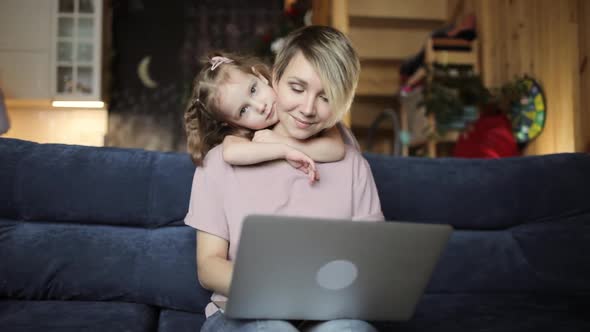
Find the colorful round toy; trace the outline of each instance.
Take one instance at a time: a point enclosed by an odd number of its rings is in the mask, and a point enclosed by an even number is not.
[[[546,119],[546,99],[540,84],[535,80],[529,77],[525,77],[520,80],[527,88],[526,92],[522,95],[519,101],[515,102],[511,105],[511,114],[512,130],[518,144],[525,144],[531,141],[539,135],[544,127]]]

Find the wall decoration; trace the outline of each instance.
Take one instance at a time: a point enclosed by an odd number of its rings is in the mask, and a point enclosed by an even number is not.
[[[111,77],[108,133],[105,141],[108,146],[130,147],[166,151],[185,151],[185,137],[182,120],[186,100],[189,94],[192,81],[199,68],[199,60],[211,50],[220,49],[236,52],[256,53],[261,38],[266,35],[277,35],[283,15],[284,0],[251,0],[247,1],[227,0],[178,0],[172,1],[150,0],[112,0],[112,52],[106,55],[111,58]]]
[[[145,56],[140,62],[138,66],[138,76],[143,84],[147,87],[152,89],[157,87],[159,85],[150,77],[149,70],[149,66],[151,58],[150,56]]]
[[[540,84],[531,77],[526,76],[519,79],[518,84],[524,85],[524,90],[516,101],[512,102],[510,113],[512,124],[513,133],[516,139],[519,144],[527,144],[535,138],[539,136],[545,126],[546,114],[546,99]]]

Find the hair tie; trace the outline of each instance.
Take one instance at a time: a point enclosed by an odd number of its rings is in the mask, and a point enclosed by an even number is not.
[[[203,105],[199,98],[197,98],[193,100],[193,105],[194,105],[196,106],[200,104],[201,105]]]
[[[219,66],[222,64],[227,63],[231,63],[234,61],[230,59],[222,56],[216,56],[210,59],[211,67],[211,71],[213,71]]]

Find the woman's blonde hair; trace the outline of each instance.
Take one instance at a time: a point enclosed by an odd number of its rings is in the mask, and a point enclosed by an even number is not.
[[[339,30],[325,26],[307,26],[294,31],[287,36],[283,47],[277,54],[273,70],[274,74],[274,81],[278,83],[293,57],[300,52],[320,76],[324,89],[334,113],[331,125],[341,120],[352,104],[360,73],[360,62],[357,54],[348,38]]]
[[[201,165],[205,156],[210,149],[222,143],[224,138],[228,135],[238,135],[251,138],[253,131],[243,128],[237,128],[229,124],[222,119],[218,108],[217,93],[218,86],[226,81],[229,77],[228,68],[232,67],[248,74],[260,74],[270,81],[271,77],[269,67],[256,57],[216,51],[210,54],[202,61],[203,67],[194,80],[191,94],[184,115],[184,123],[187,136],[187,149],[195,165]],[[222,57],[227,60],[219,62],[216,57]]]

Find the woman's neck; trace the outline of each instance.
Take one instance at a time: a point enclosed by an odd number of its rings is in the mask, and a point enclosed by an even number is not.
[[[288,133],[283,126],[281,122],[278,122],[272,129],[273,132],[282,136],[286,137],[290,137]]]

